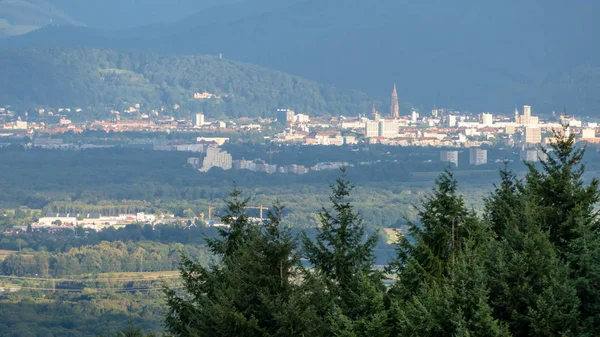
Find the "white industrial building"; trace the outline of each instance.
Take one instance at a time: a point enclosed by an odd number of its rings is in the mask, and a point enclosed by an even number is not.
[[[469,153],[469,164],[472,165],[477,165],[475,166],[487,164],[487,150],[479,148],[470,148]]]
[[[32,224],[32,228],[68,227],[73,228],[78,226],[82,226],[88,228],[96,228],[106,226],[116,226],[137,223],[154,223],[156,219],[155,215],[139,212],[135,214],[124,214],[113,216],[102,216],[98,213],[48,213],[43,217],[39,218],[38,221]]]
[[[527,149],[529,150],[525,150],[521,151],[520,157],[522,161],[533,162],[537,162],[538,160],[538,151],[534,149]]]
[[[440,152],[440,159],[442,162],[446,162],[451,163],[455,165],[455,167],[458,167],[458,151],[452,150],[444,150]]]

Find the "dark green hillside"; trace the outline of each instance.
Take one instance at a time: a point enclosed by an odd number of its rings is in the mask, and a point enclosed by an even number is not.
[[[600,50],[596,35],[600,29],[596,14],[600,12],[600,2],[591,0],[572,2],[559,0],[478,2],[469,0],[447,2],[436,0],[412,1],[381,0],[377,1],[351,0],[244,0],[233,4],[204,9],[196,13],[188,6],[190,16],[177,22],[145,26],[123,31],[96,31],[79,27],[45,27],[32,33],[0,40],[0,49],[40,46],[57,46],[109,48],[121,50],[141,50],[166,53],[213,54],[223,53],[226,57],[298,75],[318,82],[356,89],[375,95],[387,95],[392,82],[396,82],[401,102],[412,102],[427,110],[434,106],[481,112],[486,111],[511,113],[515,105],[530,104],[538,114],[560,111],[566,106],[570,114],[597,115],[599,103],[597,97]]]
[[[0,70],[5,80],[0,84],[0,103],[24,106],[41,105],[54,107],[93,106],[119,106],[125,102],[127,106],[140,102],[147,111],[165,106],[165,113],[180,115],[195,111],[203,111],[210,116],[272,116],[275,108],[292,108],[297,112],[313,115],[366,113],[373,102],[363,93],[326,86],[298,77],[260,67],[211,56],[179,56],[80,48],[76,49],[51,48],[47,49],[22,49],[0,52]],[[198,100],[193,98],[193,93],[205,91],[214,94],[217,98]],[[176,112],[171,108],[175,104],[182,106]]]

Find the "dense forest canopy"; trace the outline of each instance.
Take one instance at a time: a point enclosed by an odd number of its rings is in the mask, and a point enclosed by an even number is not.
[[[370,111],[373,101],[364,93],[323,85],[295,76],[252,65],[212,56],[163,55],[152,53],[119,52],[112,50],[77,48],[72,49],[50,48],[4,50],[0,55],[0,71],[5,79],[0,86],[0,103],[31,108],[36,105],[54,107],[115,107],[118,111],[141,103],[143,113],[151,114],[151,110],[156,110],[159,115],[191,116],[192,112],[202,111],[209,117],[273,117],[277,108],[288,108],[313,116],[345,114],[354,115]],[[194,99],[194,93],[205,93],[215,95],[209,98]],[[176,103],[181,108],[173,108]]]

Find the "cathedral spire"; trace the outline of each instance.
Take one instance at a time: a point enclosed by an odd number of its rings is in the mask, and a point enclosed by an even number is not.
[[[390,114],[393,118],[398,119],[399,117],[399,104],[396,86],[395,82],[394,85],[392,94],[390,110]]]

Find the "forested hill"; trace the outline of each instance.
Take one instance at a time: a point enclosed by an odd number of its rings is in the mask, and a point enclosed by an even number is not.
[[[0,53],[0,69],[3,79],[0,84],[0,104],[28,107],[35,105],[57,107],[120,106],[125,107],[138,103],[149,109],[165,108],[164,113],[182,114],[191,111],[203,111],[209,116],[273,116],[275,108],[292,108],[298,113],[306,113],[312,116],[321,115],[352,114],[369,112],[373,101],[364,93],[322,85],[296,76],[260,67],[211,56],[195,56],[161,55],[153,53],[123,52],[86,48],[37,48],[9,50]],[[206,92],[215,95],[207,99],[194,99],[194,93]],[[176,104],[181,105],[179,109],[171,109]]]
[[[600,81],[600,50],[595,32],[600,31],[600,22],[596,17],[600,9],[600,1],[519,1],[515,0],[479,2],[471,0],[440,1],[436,0],[410,1],[382,0],[374,1],[352,0],[244,0],[195,12],[193,6],[188,6],[190,16],[177,22],[138,27],[123,31],[106,31],[80,27],[49,27],[24,35],[0,40],[0,49],[39,46],[81,46],[171,53],[204,54],[223,53],[225,57],[291,73],[322,83],[332,83],[377,95],[388,92],[390,83],[396,82],[401,101],[410,101],[428,108],[435,106],[474,111],[512,112],[514,105],[531,104],[536,113],[560,111],[566,106],[570,113],[590,115],[598,113],[599,105],[597,94]]]

